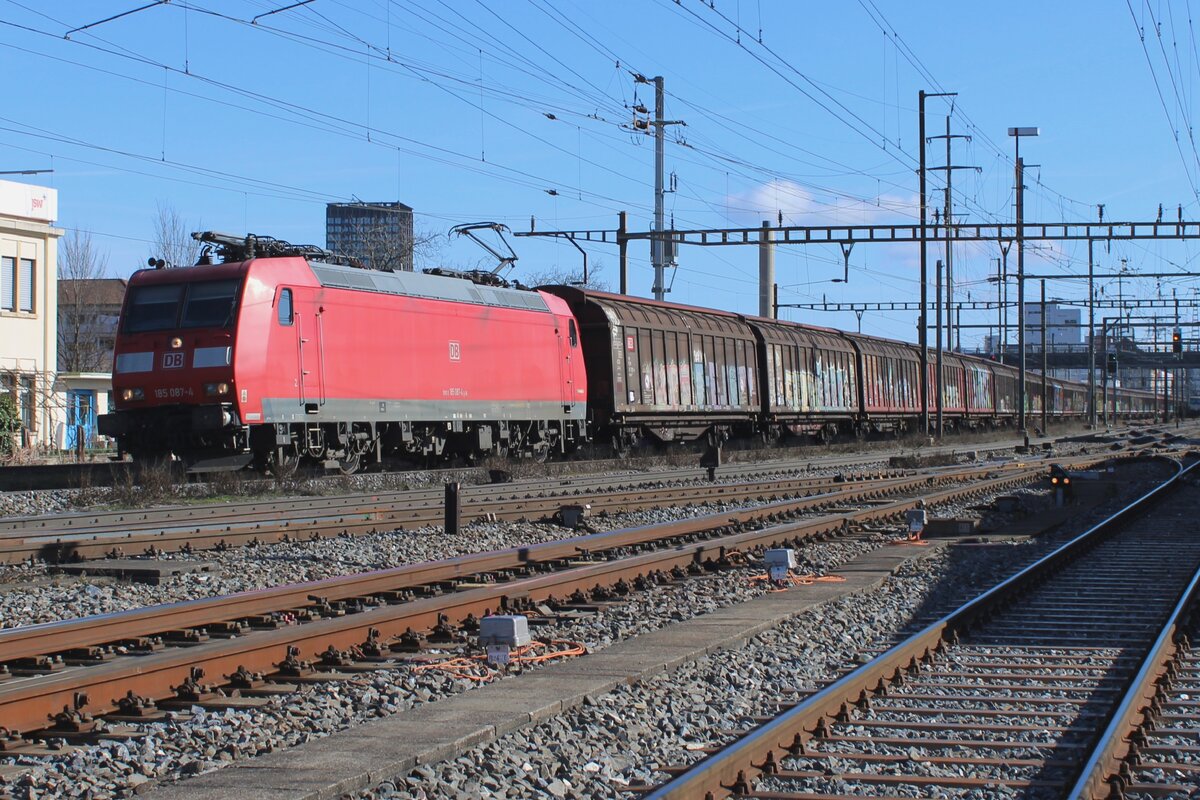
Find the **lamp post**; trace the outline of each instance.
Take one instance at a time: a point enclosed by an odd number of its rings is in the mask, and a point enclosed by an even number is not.
[[[1016,216],[1015,228],[1017,248],[1018,318],[1018,361],[1019,365],[1018,410],[1019,433],[1026,433],[1026,367],[1024,311],[1023,216],[1023,162],[1019,154],[1019,145],[1021,137],[1037,137],[1040,130],[1036,127],[1010,127],[1007,134],[1015,140]]]

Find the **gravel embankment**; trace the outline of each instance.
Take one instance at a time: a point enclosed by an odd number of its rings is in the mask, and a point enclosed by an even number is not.
[[[908,563],[875,591],[851,596],[817,607],[752,640],[745,648],[718,653],[637,685],[619,687],[598,703],[588,703],[556,718],[473,749],[452,760],[419,767],[408,778],[389,781],[359,795],[359,800],[408,800],[461,797],[510,798],[541,796],[592,798],[624,798],[631,782],[663,780],[655,765],[691,763],[701,757],[700,749],[725,743],[713,731],[745,728],[746,717],[773,713],[773,702],[805,695],[866,659],[863,649],[888,646],[1024,566],[1091,523],[1079,518],[1055,535],[1024,544],[983,548],[956,548]],[[1136,492],[1135,480],[1148,477],[1154,467],[1131,467],[1123,493],[1105,506],[1111,511]]]
[[[902,571],[878,592],[830,604],[763,636],[747,650],[725,653],[639,687],[623,689],[601,708],[587,707],[501,741],[448,763],[429,766],[434,778],[418,776],[391,793],[399,797],[442,796],[527,796],[564,791],[574,797],[613,796],[629,779],[651,777],[650,765],[694,757],[696,743],[707,743],[706,732],[769,700],[784,685],[803,692],[853,660],[858,646],[889,634],[946,591],[960,600],[971,585],[983,585],[1044,545],[957,552]],[[149,779],[179,779],[270,750],[297,744],[359,722],[469,689],[475,683],[437,671],[416,672],[402,667],[365,675],[349,683],[322,684],[257,709],[179,716],[165,723],[138,726],[148,735],[133,743],[108,742],[58,757],[17,759],[32,770],[9,787],[15,797],[116,797]],[[582,642],[592,649],[753,596],[764,589],[748,581],[751,570],[743,569],[641,593],[599,615],[539,632]],[[242,550],[221,555],[235,560],[222,567],[227,580],[246,581],[248,571],[284,569],[302,577],[336,573],[320,564],[333,553],[348,564],[385,565],[449,552],[445,538],[410,533],[394,535],[410,549],[384,556],[378,551],[388,536],[277,546],[268,564],[260,551]],[[864,550],[881,545],[890,537],[872,534],[813,546],[804,550],[802,568],[829,572]],[[463,541],[463,552],[478,548],[479,533],[529,541],[535,530],[550,536],[565,535],[560,529],[499,524],[474,527],[475,548]],[[485,794],[465,786],[490,773],[508,794]],[[680,516],[674,510],[633,515],[647,521]],[[1030,509],[1046,502],[1044,493],[1026,492]],[[956,514],[964,509],[944,508],[938,514]],[[1129,491],[1136,472],[1151,468],[1131,468]],[[514,775],[504,771],[517,756]]]

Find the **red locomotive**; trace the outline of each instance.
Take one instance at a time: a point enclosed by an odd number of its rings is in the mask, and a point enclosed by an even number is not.
[[[511,285],[488,272],[426,274],[369,270],[319,248],[294,246],[267,237],[194,234],[207,245],[199,265],[183,269],[145,269],[131,277],[120,322],[113,374],[115,413],[100,418],[100,431],[139,461],[179,457],[194,468],[290,467],[304,458],[349,472],[389,457],[516,455],[544,458],[591,440],[610,444],[620,453],[642,443],[757,436],[769,441],[784,437],[898,433],[916,429],[920,416],[919,349],[909,344],[810,326],[561,286],[533,290]],[[948,427],[993,427],[1016,421],[1017,372],[1013,367],[950,353],[943,360],[943,416]],[[1082,416],[1086,407],[1086,386],[1052,378],[1045,385],[1049,416]],[[1122,416],[1151,416],[1156,406],[1151,393],[1122,390],[1116,399]],[[1027,375],[1027,414],[1041,415],[1044,379]],[[929,358],[930,412],[935,410],[936,365]],[[211,263],[214,248],[224,263]]]
[[[540,292],[485,285],[454,277],[360,269],[318,248],[296,248],[266,237],[237,238],[209,233],[196,236],[219,250],[225,264],[202,263],[192,268],[139,270],[130,280],[119,327],[113,370],[115,413],[101,418],[100,428],[136,459],[164,458],[174,453],[200,469],[238,468],[253,463],[286,467],[305,457],[351,472],[388,454],[424,455],[522,453],[540,457],[572,447],[584,435],[587,384],[580,357],[577,325],[561,299]]]

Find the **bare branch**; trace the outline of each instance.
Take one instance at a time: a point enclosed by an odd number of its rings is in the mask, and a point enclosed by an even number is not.
[[[58,355],[58,370],[64,372],[94,372],[108,369],[110,356],[106,343],[113,321],[106,318],[101,309],[98,284],[107,270],[107,255],[100,254],[95,247],[90,233],[75,230],[62,239],[59,252],[58,308],[57,331]]]
[[[200,244],[191,238],[191,231],[204,229],[198,221],[195,225],[187,223],[172,205],[159,201],[157,205],[157,214],[153,221],[153,243],[151,248],[150,257],[163,259],[173,266],[190,266],[196,263],[199,253]]]
[[[587,283],[583,281],[583,266],[551,268],[531,273],[521,281],[532,286],[561,285],[569,285],[599,291],[609,291],[609,286],[602,276],[605,266],[603,260],[597,258],[589,261],[588,278]]]

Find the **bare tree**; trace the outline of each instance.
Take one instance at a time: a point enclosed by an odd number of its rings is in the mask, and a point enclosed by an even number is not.
[[[561,267],[545,269],[530,274],[521,282],[532,286],[557,285],[569,285],[599,291],[610,291],[606,280],[601,277],[605,266],[602,259],[590,259],[588,265],[588,279],[584,281],[582,264],[576,267]]]
[[[413,271],[418,261],[422,264],[437,260],[441,252],[444,236],[428,230],[415,230],[410,239],[408,233],[402,233],[398,236],[380,225],[363,224],[355,226],[354,238],[359,249],[351,254],[361,259],[372,268],[385,271]]]
[[[95,372],[107,369],[110,353],[107,343],[115,321],[105,315],[100,304],[98,280],[102,279],[107,269],[107,256],[97,251],[90,232],[75,230],[63,238],[59,247],[58,312],[57,325],[58,370],[70,373]]]
[[[200,223],[188,224],[173,205],[159,201],[157,205],[157,213],[153,221],[153,242],[150,257],[163,259],[173,266],[190,266],[196,263],[199,253],[200,243],[191,238],[191,232],[202,229]]]

